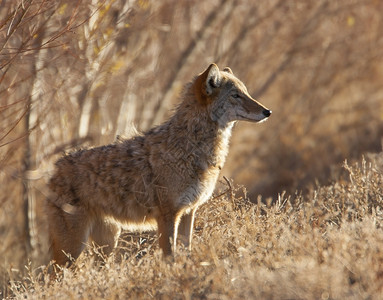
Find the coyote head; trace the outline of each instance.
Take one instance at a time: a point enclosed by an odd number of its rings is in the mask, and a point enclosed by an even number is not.
[[[194,83],[194,92],[199,103],[207,108],[211,119],[223,126],[233,121],[242,120],[254,122],[259,122],[265,120],[271,115],[271,111],[255,100],[250,96],[245,86],[238,78],[234,76],[232,70],[226,66],[221,72],[216,64],[211,64],[204,72],[197,76]]]

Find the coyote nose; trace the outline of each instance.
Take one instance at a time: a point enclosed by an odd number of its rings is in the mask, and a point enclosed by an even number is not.
[[[272,111],[270,110],[265,109],[264,111],[263,109],[263,113],[265,117],[269,117],[271,115]]]

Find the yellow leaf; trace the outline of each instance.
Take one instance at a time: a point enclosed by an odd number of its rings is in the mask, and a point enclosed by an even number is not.
[[[63,15],[65,12],[68,5],[69,4],[65,3],[63,5],[62,4],[58,10],[58,13],[61,15]]]
[[[150,5],[149,0],[139,0],[138,3],[139,5],[142,9],[146,10],[148,9]]]
[[[113,66],[111,67],[111,71],[114,72],[116,72],[120,70],[124,65],[124,61],[122,60],[117,60]]]
[[[110,27],[108,28],[107,29],[105,33],[106,37],[110,37],[111,35],[114,31],[114,29]]]
[[[111,0],[108,4],[104,5],[102,5],[99,11],[99,16],[100,18],[104,17],[106,13],[110,10],[111,6],[115,1],[116,0]]]
[[[354,26],[355,22],[355,18],[352,16],[348,16],[347,19],[347,25],[350,27]]]
[[[96,46],[94,46],[93,49],[95,55],[98,55],[100,51],[100,48]]]

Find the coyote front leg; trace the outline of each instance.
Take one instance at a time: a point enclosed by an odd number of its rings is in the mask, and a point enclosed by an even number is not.
[[[177,227],[176,220],[175,216],[163,216],[158,219],[157,220],[158,226],[159,244],[161,249],[162,249],[164,256],[167,256],[172,254],[172,242],[174,250],[177,236]]]
[[[192,237],[194,222],[195,215],[196,209],[194,209],[188,214],[183,215],[180,222],[178,230],[179,237],[179,241],[180,239],[186,248],[187,247],[190,251],[191,249]]]

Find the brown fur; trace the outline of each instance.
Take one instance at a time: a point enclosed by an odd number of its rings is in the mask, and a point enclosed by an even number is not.
[[[158,228],[160,246],[165,255],[171,254],[173,245],[174,251],[178,234],[181,241],[190,247],[192,235],[195,210],[211,196],[228,151],[229,139],[234,122],[238,120],[247,120],[258,122],[267,118],[271,112],[251,98],[242,82],[237,79],[228,67],[221,72],[214,63],[207,70],[196,77],[185,89],[183,99],[175,113],[167,122],[131,139],[118,141],[109,145],[75,152],[67,155],[57,161],[55,173],[51,179],[50,186],[55,195],[47,200],[47,208],[52,254],[57,264],[64,265],[69,262],[67,254],[75,258],[79,257],[89,237],[98,245],[107,246],[103,251],[109,253],[116,245],[120,230],[120,224],[132,227]]]

